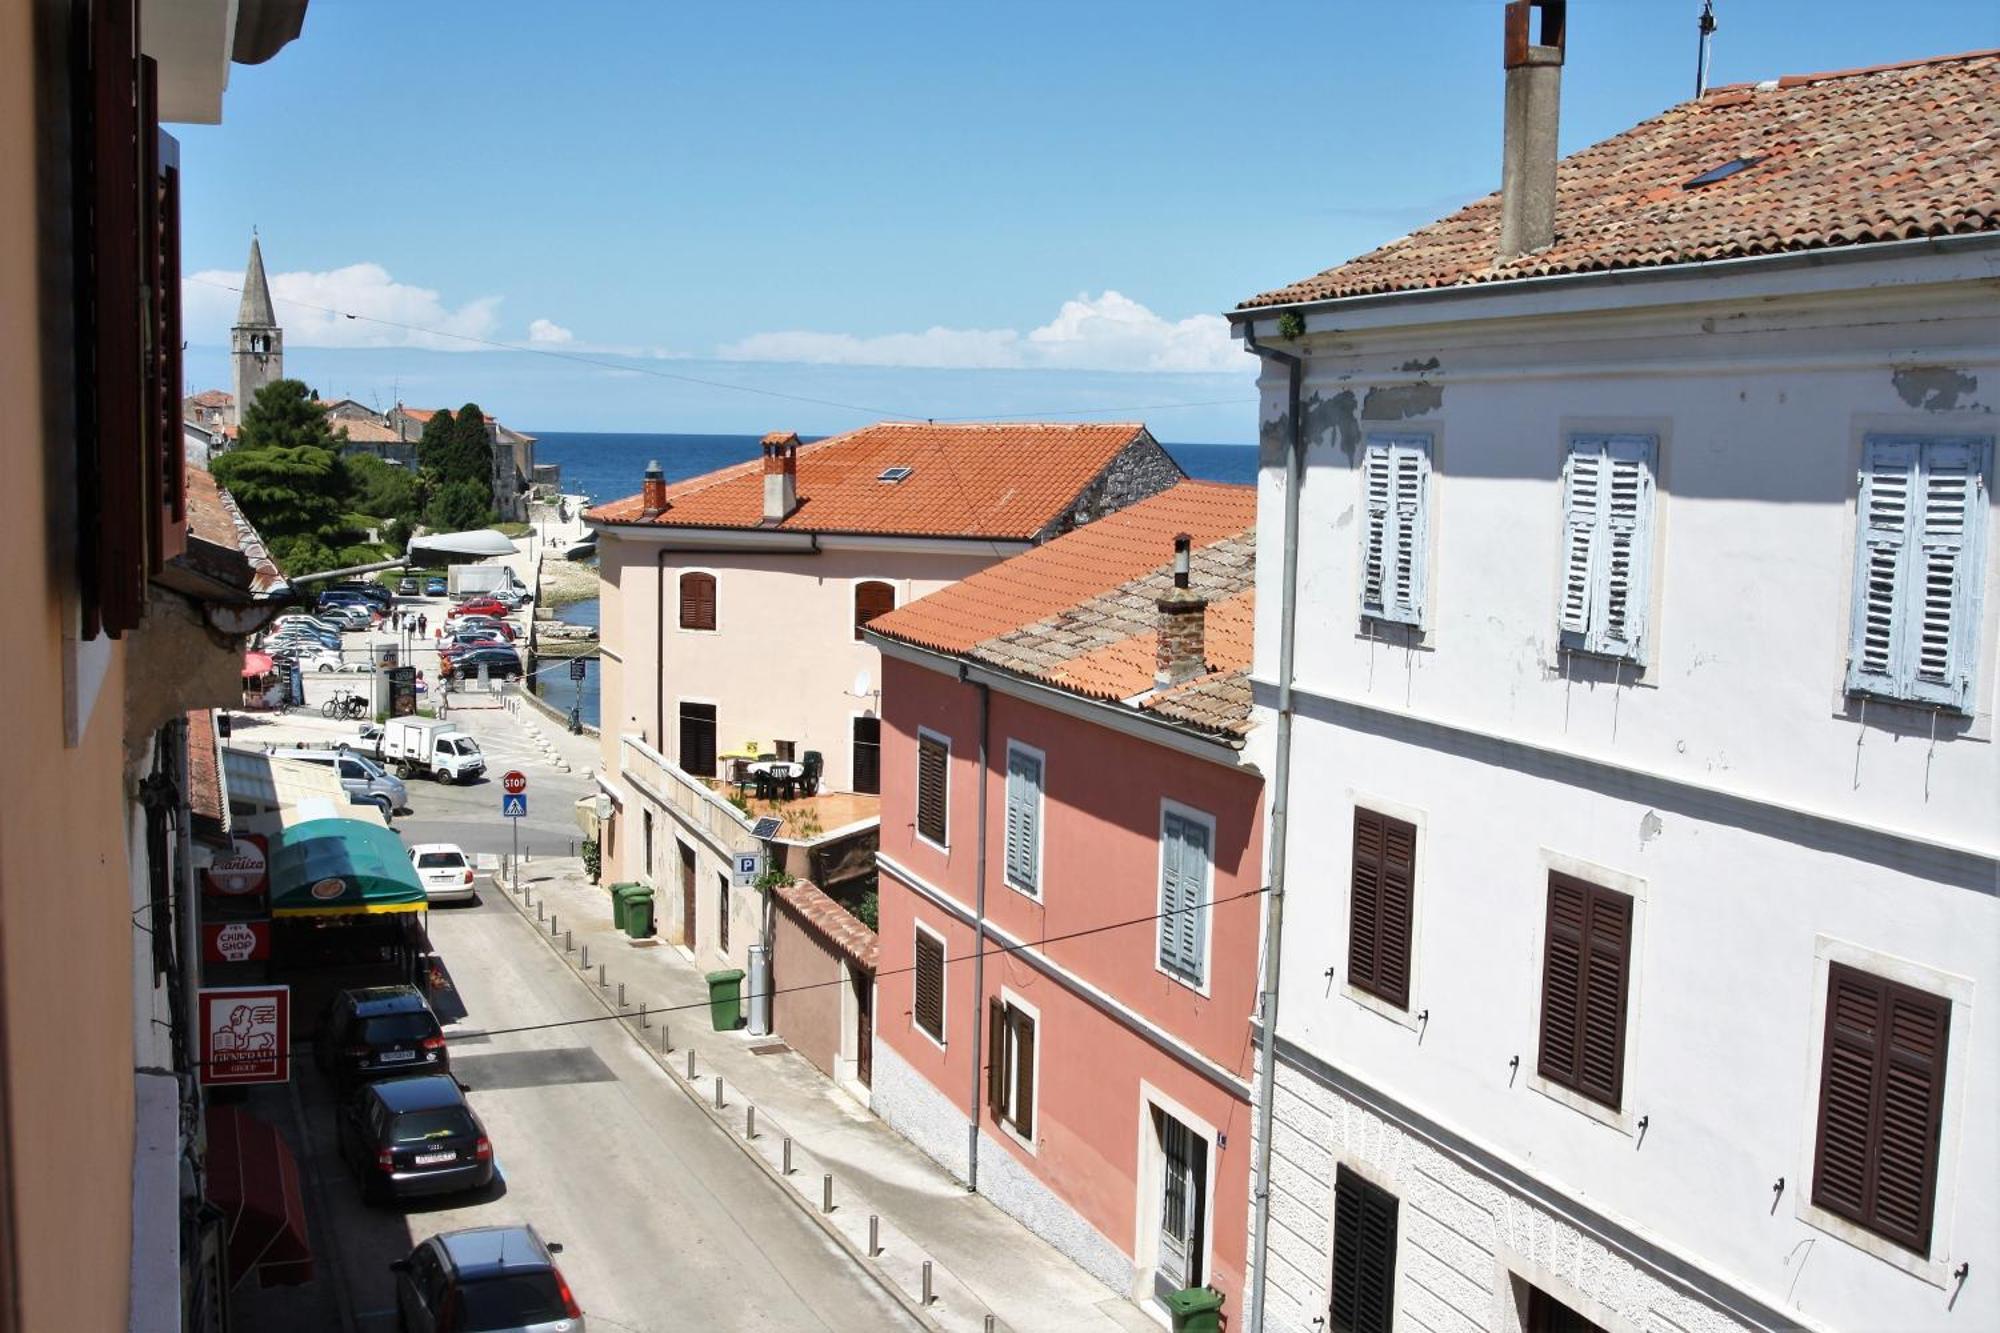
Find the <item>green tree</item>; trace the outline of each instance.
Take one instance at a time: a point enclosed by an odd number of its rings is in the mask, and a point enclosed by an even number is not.
[[[453,432],[452,466],[449,476],[450,481],[476,481],[490,491],[492,466],[490,445],[485,415],[477,404],[468,402],[456,414]]]
[[[353,487],[351,502],[355,510],[387,523],[399,519],[414,519],[421,510],[417,479],[405,468],[394,465],[372,454],[360,454],[348,458],[347,464]]]
[[[438,410],[426,422],[417,445],[417,458],[420,469],[432,475],[434,484],[440,485],[451,478],[449,470],[455,435],[455,421],[449,410]]]
[[[274,446],[291,447],[308,446],[337,452],[340,444],[326,418],[323,405],[313,399],[307,386],[300,380],[282,379],[265,386],[243,413],[236,449],[252,449]]]
[[[435,492],[425,513],[426,526],[435,532],[455,532],[483,526],[491,519],[489,483],[460,480],[447,483]]]
[[[267,541],[275,559],[288,574],[297,575],[338,567],[340,549],[351,545],[357,534],[347,516],[352,507],[353,481],[338,438],[329,427],[323,411],[300,380],[279,380],[265,387],[245,410],[237,447],[214,458],[211,466],[218,482],[229,489],[246,515]]]

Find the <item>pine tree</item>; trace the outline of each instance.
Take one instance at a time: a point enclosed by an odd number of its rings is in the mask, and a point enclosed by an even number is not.
[[[455,436],[455,424],[453,416],[448,410],[438,410],[426,421],[417,445],[417,457],[419,468],[432,476],[435,485],[441,485],[450,479],[449,467]]]
[[[454,428],[453,469],[450,475],[452,481],[477,482],[490,493],[492,468],[491,449],[485,415],[476,403],[467,402],[456,415]]]

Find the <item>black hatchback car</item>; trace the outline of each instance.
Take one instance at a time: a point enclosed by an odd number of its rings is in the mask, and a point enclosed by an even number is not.
[[[449,1055],[439,1022],[423,996],[414,987],[403,985],[347,990],[337,995],[323,1018],[316,1035],[315,1056],[318,1067],[342,1087],[367,1079],[419,1073],[441,1073],[449,1069]]]
[[[442,1074],[387,1079],[359,1087],[342,1103],[337,1130],[340,1150],[371,1202],[479,1189],[491,1184],[494,1172],[492,1149],[484,1128],[453,1079]]]
[[[472,1333],[505,1329],[513,1333],[585,1333],[585,1320],[553,1257],[562,1251],[561,1245],[543,1241],[530,1225],[510,1225],[473,1228],[437,1235],[417,1245],[408,1258],[389,1265],[396,1274],[398,1327],[406,1333]]]
[[[453,678],[476,678],[480,666],[486,666],[489,676],[512,680],[523,675],[522,659],[512,646],[497,645],[472,647],[444,661],[444,671]]]

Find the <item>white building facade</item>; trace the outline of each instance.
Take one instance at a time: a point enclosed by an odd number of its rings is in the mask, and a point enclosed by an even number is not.
[[[1742,1328],[1959,1329],[2000,1326],[2000,1023],[2000,799],[1994,732],[2000,587],[1992,493],[2000,384],[2000,238],[1988,235],[1314,302],[1237,314],[1265,349],[1304,356],[1290,831],[1274,1106],[1265,1328],[1724,1330]],[[1265,360],[1259,547],[1282,551],[1292,404],[1285,364]],[[1259,567],[1258,706],[1276,703],[1282,565]],[[1276,743],[1267,715],[1252,746]]]

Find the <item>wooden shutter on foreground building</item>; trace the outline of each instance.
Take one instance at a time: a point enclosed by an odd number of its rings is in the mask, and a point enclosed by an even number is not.
[[[944,947],[941,941],[919,929],[915,934],[913,1015],[918,1026],[940,1043],[944,1040],[943,1013],[943,981]]]
[[[717,584],[715,576],[707,573],[691,572],[680,575],[680,627],[684,629],[714,631],[717,624]]]
[[[926,736],[920,736],[918,742],[917,801],[917,831],[921,836],[941,846],[947,843],[947,784],[948,748],[941,742]]]
[[[1348,983],[1402,1009],[1408,1009],[1413,913],[1413,892],[1416,833],[1414,825],[1357,807],[1355,813],[1351,884],[1351,909]]]
[[[1930,1252],[1950,1015],[1949,1000],[1839,963],[1830,965],[1812,1202],[1923,1256]]]
[[[1631,897],[1553,871],[1550,875],[1543,973],[1539,1075],[1615,1109],[1621,1105],[1632,912]]]
[[[1399,1200],[1344,1166],[1337,1167],[1335,1195],[1334,1246],[1330,1317],[1333,1333],[1390,1333],[1394,1322],[1394,1296]]]

